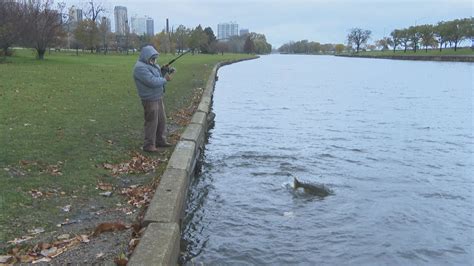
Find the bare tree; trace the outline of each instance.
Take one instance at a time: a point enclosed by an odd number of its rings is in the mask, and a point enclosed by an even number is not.
[[[356,47],[356,53],[358,53],[360,49],[360,47],[367,43],[367,42],[370,38],[371,32],[370,30],[365,30],[358,28],[353,28],[347,36],[349,45],[355,45]]]
[[[90,30],[86,32],[91,35],[87,37],[86,37],[89,41],[98,39],[99,38],[103,37],[103,35],[98,33],[101,31],[99,27],[102,22],[99,18],[102,18],[101,14],[106,12],[106,10],[102,3],[98,2],[94,2],[94,0],[91,0],[87,2],[85,9],[85,14],[86,20],[92,21],[92,22],[89,26]],[[93,45],[95,46],[87,47],[91,49],[91,54],[93,51],[93,49],[96,49],[98,53],[100,51],[99,42],[100,41],[95,41],[97,42]],[[104,40],[104,38],[101,39]]]
[[[88,3],[90,7],[88,11],[86,13],[86,17],[90,19],[94,22],[97,22],[97,18],[99,18],[101,13],[103,13],[107,10],[103,7],[103,4],[101,3],[94,3],[94,0],[92,0],[89,2]]]
[[[5,2],[0,5],[0,47],[3,51],[4,58],[8,55],[8,50],[13,44],[18,43],[21,35],[21,30],[19,22],[23,20],[22,15],[21,9],[19,4],[14,2]]]
[[[64,3],[59,3],[54,10],[53,8],[54,4],[54,0],[29,0],[23,7],[25,11],[24,22],[24,33],[22,37],[26,45],[36,49],[38,55],[38,59],[43,60],[46,49],[57,42],[60,38],[59,38],[63,33],[63,12],[65,7]]]

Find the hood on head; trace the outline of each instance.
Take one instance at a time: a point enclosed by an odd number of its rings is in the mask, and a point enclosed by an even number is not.
[[[141,51],[139,59],[141,62],[148,63],[150,58],[154,57],[158,57],[159,54],[153,46],[152,46],[149,45],[142,48]]]

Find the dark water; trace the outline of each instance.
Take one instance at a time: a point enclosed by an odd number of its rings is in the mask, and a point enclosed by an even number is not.
[[[189,263],[226,264],[381,265],[470,265],[474,264],[473,177],[474,168],[473,97],[473,64],[359,59],[316,56],[273,55],[221,68],[214,98],[215,126],[206,149],[202,172],[192,184],[188,206],[187,223],[182,237],[188,243],[183,259]],[[334,191],[334,195],[320,198],[292,188],[292,174],[310,182],[323,183]]]

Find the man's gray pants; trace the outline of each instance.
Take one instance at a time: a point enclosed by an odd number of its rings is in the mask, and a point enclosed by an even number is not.
[[[144,141],[143,150],[152,149],[158,145],[166,142],[166,116],[163,102],[162,98],[156,101],[146,101],[142,100],[142,104],[144,108],[144,116],[145,120],[144,127]]]

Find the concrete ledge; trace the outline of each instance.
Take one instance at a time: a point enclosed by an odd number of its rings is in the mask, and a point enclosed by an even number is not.
[[[196,145],[193,141],[179,141],[175,148],[175,149],[168,163],[168,168],[178,169],[185,170],[188,175],[192,172],[192,166],[194,165]]]
[[[152,223],[147,228],[127,265],[175,265],[177,264],[180,248],[180,230],[178,224],[174,223]]]
[[[205,89],[202,95],[202,97],[208,97],[212,99],[213,97],[213,91],[214,93],[213,87],[209,87]]]
[[[189,183],[189,177],[185,170],[168,168],[164,173],[160,181],[160,183],[150,204],[143,220],[143,226],[147,226],[148,224],[156,222],[163,223],[180,223],[181,220],[184,213],[184,208],[185,200]]]
[[[221,65],[221,63],[217,63],[212,70],[208,80],[206,84],[206,89],[208,88],[212,88],[213,91],[215,84],[215,79],[217,72]]]
[[[206,117],[206,113],[198,111],[192,116],[191,123],[194,124],[199,124],[206,128],[206,123],[207,119]]]
[[[204,129],[202,125],[198,124],[189,124],[184,132],[181,137],[181,140],[193,141],[196,145],[195,146],[195,152],[196,152],[203,146],[205,133],[204,135]]]
[[[200,111],[205,113],[208,114],[210,110],[211,103],[212,101],[210,97],[206,96],[202,96],[201,101],[197,109],[197,111]]]

